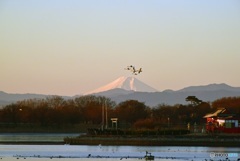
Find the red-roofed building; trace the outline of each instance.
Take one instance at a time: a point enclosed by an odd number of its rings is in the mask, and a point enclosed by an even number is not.
[[[208,114],[203,117],[206,118],[207,123],[206,126],[206,131],[210,133],[240,133],[240,117],[238,117],[234,114],[229,114],[225,108],[219,108],[218,110],[213,113]]]

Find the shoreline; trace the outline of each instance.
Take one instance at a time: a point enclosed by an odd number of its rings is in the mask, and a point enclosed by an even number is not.
[[[191,133],[193,134],[181,135],[163,135],[155,136],[157,135],[146,136],[142,136],[122,135],[124,136],[106,135],[99,136],[93,135],[83,135],[78,137],[72,138],[64,138],[64,142],[67,144],[72,145],[117,145],[121,146],[121,145],[125,146],[129,145],[130,146],[200,146],[223,147],[239,147],[240,143],[240,135],[238,134],[209,134],[195,133]]]
[[[182,138],[144,138],[138,137],[140,138],[135,138],[111,137],[104,138],[102,137],[81,137],[77,138],[69,138],[65,139],[65,143],[71,145],[113,145],[120,146],[201,146],[222,147],[239,147],[240,143],[240,139],[231,139],[211,138],[186,138],[188,137]]]
[[[239,147],[240,143],[240,142],[211,142],[205,141],[207,142],[199,141],[195,141],[193,142],[189,141],[185,142],[181,141],[155,141],[154,143],[151,141],[147,141],[141,142],[143,141],[138,141],[138,143],[130,144],[126,141],[120,142],[121,141],[117,141],[117,143],[107,142],[100,140],[102,141],[92,142],[80,142],[76,143],[66,144],[63,142],[22,142],[24,141],[18,142],[0,142],[0,145],[96,145],[96,146],[100,145],[105,146],[188,146],[211,147]]]
[[[198,146],[221,147],[239,147],[240,143],[240,135],[230,134],[206,135],[208,134],[190,134],[188,135],[165,136],[108,136],[110,135],[102,136],[94,136],[84,135],[77,137],[67,137],[62,140],[44,140],[39,141],[29,140],[17,140],[0,141],[0,144],[5,145],[93,145],[116,146]]]
[[[63,145],[66,143],[63,141],[2,141],[1,140],[0,145]]]

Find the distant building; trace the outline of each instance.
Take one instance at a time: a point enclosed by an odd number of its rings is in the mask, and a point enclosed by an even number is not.
[[[213,113],[208,114],[203,117],[206,118],[206,132],[213,133],[240,133],[240,117],[234,114],[228,113],[228,111],[224,108],[219,108],[218,110]]]

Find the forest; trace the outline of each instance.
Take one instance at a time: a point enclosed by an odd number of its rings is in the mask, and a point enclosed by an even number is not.
[[[106,97],[89,95],[90,96],[82,96],[72,99],[65,100],[65,99],[59,96],[52,96],[45,99],[32,99],[20,101],[6,106],[0,109],[0,125],[6,127],[15,127],[24,125],[45,127],[54,126],[60,127],[66,125],[73,126],[71,125],[86,124],[92,124],[100,128],[102,124],[102,109],[105,108],[105,114],[104,118],[108,125],[108,128],[112,128],[111,118],[118,118],[118,128],[154,129],[169,128],[178,128],[187,127],[187,123],[192,125],[195,123],[203,127],[205,123],[203,116],[214,111],[220,107],[224,107],[232,113],[240,115],[240,97],[227,97],[216,100],[212,102],[205,102],[200,100],[194,96],[187,96],[186,101],[190,103],[183,105],[179,104],[171,106],[164,104],[160,104],[155,107],[149,107],[144,104],[144,102],[140,102],[136,100],[128,100],[117,104]],[[107,114],[107,121],[106,117]]]

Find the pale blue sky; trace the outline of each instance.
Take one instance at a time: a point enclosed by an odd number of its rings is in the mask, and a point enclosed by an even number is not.
[[[175,90],[194,85],[204,85],[212,83],[226,83],[232,86],[240,86],[240,1],[236,0],[195,0],[133,0],[58,0],[0,0],[0,91],[12,93],[40,93],[44,94],[73,95],[82,93],[92,90],[112,81],[121,76],[132,76],[129,72],[124,70],[125,66],[132,65],[143,68],[143,74],[136,76],[138,79],[159,90],[171,89]]]

